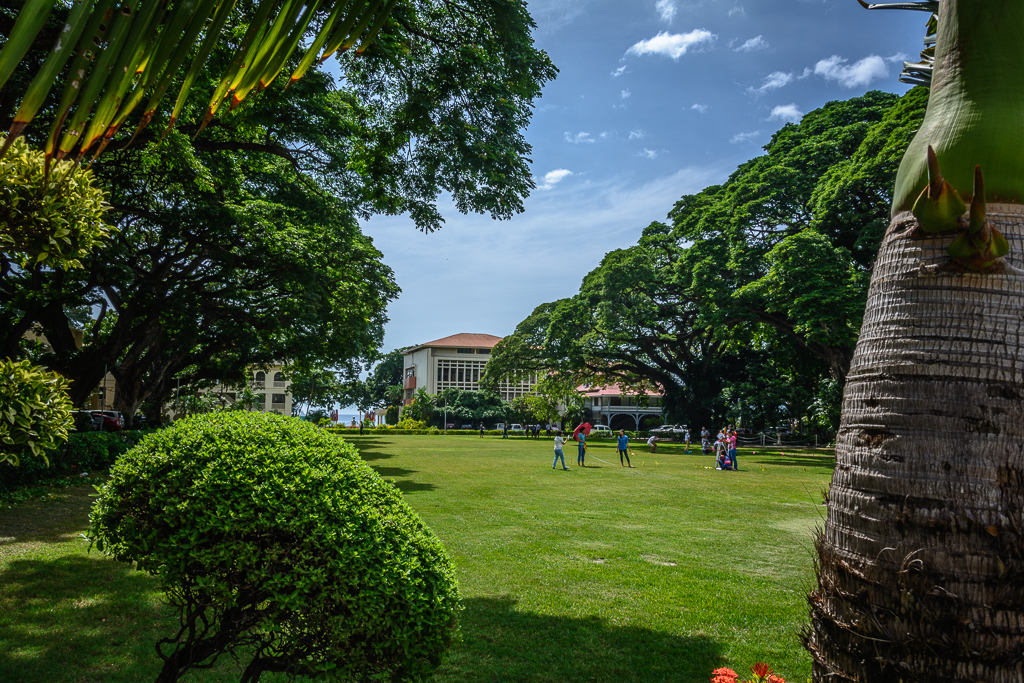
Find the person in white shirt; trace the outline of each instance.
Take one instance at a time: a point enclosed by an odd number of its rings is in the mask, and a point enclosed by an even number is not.
[[[690,454],[691,438],[691,434],[688,428],[685,432],[685,452]]]
[[[651,435],[647,442],[651,449],[651,453],[656,452],[658,438],[654,435]]]
[[[563,450],[562,450],[564,442],[561,430],[558,430],[554,440],[554,459],[552,468],[555,469],[559,460],[561,460],[563,470],[568,470],[565,464]]]

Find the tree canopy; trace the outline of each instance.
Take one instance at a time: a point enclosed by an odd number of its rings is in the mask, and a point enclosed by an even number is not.
[[[8,250],[0,254],[0,311],[16,325],[0,332],[0,343],[8,355],[16,354],[23,329],[40,326],[54,350],[43,360],[71,380],[72,399],[80,404],[109,367],[118,381],[117,407],[131,416],[143,401],[159,402],[176,380],[202,384],[239,376],[244,367],[283,361],[301,368],[331,368],[350,375],[373,360],[382,339],[386,305],[398,292],[390,271],[357,223],[375,213],[408,213],[421,230],[435,230],[444,222],[435,205],[440,192],[451,193],[459,210],[485,212],[503,219],[522,209],[522,200],[533,186],[523,132],[542,85],[556,73],[546,55],[532,46],[531,20],[522,3],[469,0],[457,3],[420,1],[397,5],[371,47],[358,58],[348,53],[340,61],[341,79],[315,67],[289,88],[276,80],[240,109],[218,115],[202,131],[206,109],[189,101],[179,113],[180,124],[160,142],[158,125],[143,130],[129,147],[130,133],[118,133],[92,168],[109,195],[116,236],[83,261],[81,271],[17,265]],[[0,126],[9,121],[31,75],[25,72],[46,49],[37,46],[0,92]],[[255,17],[252,6],[240,3],[233,27],[242,32]],[[211,95],[219,85],[213,71],[203,72],[193,89]],[[211,65],[230,60],[232,33],[211,53]],[[154,111],[154,121],[168,123],[174,112],[164,103]],[[33,126],[25,135],[39,145],[43,134]],[[81,349],[70,327],[79,327],[84,339]]]
[[[891,190],[902,152],[922,118],[927,92],[919,87],[902,97],[875,91],[847,101],[831,102],[778,131],[765,148],[766,153],[743,164],[723,183],[681,198],[668,214],[669,222],[649,224],[635,246],[611,251],[584,280],[577,296],[541,305],[494,349],[485,380],[491,383],[544,368],[571,374],[582,382],[662,387],[669,415],[696,425],[745,415],[745,424],[772,425],[782,418],[835,415],[836,386],[843,382],[857,337],[873,259],[887,219]]]

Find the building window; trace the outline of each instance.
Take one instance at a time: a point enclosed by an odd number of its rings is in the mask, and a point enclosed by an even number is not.
[[[282,388],[286,386],[286,385],[282,372],[275,372],[273,378],[273,386],[276,388]]]
[[[471,354],[473,353],[473,349],[469,348],[458,348],[456,353],[463,354]]]
[[[263,371],[259,371],[255,373],[255,381],[258,382],[265,382],[266,376],[264,372]]]
[[[477,349],[477,353],[480,354],[490,354],[490,349]]]
[[[260,404],[265,404],[266,402],[266,394],[257,394],[256,397],[256,402]]]
[[[457,381],[461,383],[464,382],[464,370],[463,368],[459,368],[457,372],[458,372],[458,379]]]
[[[285,394],[278,394],[274,393],[276,394],[272,394],[272,404],[277,405],[283,405],[285,402]]]

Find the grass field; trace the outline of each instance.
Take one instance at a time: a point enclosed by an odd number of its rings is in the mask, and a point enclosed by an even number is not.
[[[443,541],[457,568],[463,599],[462,640],[435,677],[437,682],[568,681],[704,682],[714,666],[729,666],[743,673],[754,661],[767,660],[789,681],[805,681],[811,665],[798,640],[807,613],[804,598],[812,583],[812,530],[823,518],[822,495],[835,461],[829,456],[740,450],[740,472],[715,472],[711,456],[685,455],[679,445],[662,446],[654,455],[635,448],[634,469],[620,468],[613,442],[591,444],[587,468],[575,468],[575,448],[565,451],[570,471],[551,470],[551,441],[490,437],[349,436],[376,471],[394,480],[408,501]],[[90,500],[87,489],[69,489],[53,501],[30,503],[0,512],[0,678],[11,682],[88,681],[130,682],[152,680],[159,668],[151,645],[171,628],[173,615],[160,605],[153,579],[86,550],[77,535],[84,529]],[[225,659],[215,670],[192,673],[188,681],[237,681],[237,666]]]

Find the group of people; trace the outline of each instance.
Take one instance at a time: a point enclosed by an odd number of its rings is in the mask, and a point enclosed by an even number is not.
[[[633,468],[630,459],[629,439],[624,430],[618,430],[617,445],[621,466]],[[552,469],[557,469],[557,465],[561,460],[562,470],[568,470],[565,464],[563,448],[566,441],[561,430],[557,430],[554,442],[554,458]],[[582,429],[573,436],[578,442],[577,466],[586,467],[585,461],[587,433]],[[654,453],[657,446],[657,437],[652,435],[647,441]]]
[[[710,432],[706,428],[702,428],[702,452],[706,454],[714,452],[716,459],[716,469],[738,471],[737,452],[737,444],[738,432],[734,429],[725,428],[719,431],[712,445]]]
[[[540,424],[528,424],[524,426],[525,435],[529,438],[539,438],[542,427]],[[502,433],[502,439],[508,439],[509,428],[507,424],[503,426]],[[546,426],[547,435],[551,436],[552,426],[549,422]],[[483,436],[484,430],[483,422],[480,426],[481,437]]]

